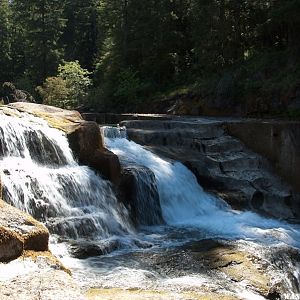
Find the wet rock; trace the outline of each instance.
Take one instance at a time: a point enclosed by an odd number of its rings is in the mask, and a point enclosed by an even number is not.
[[[98,171],[107,179],[115,183],[118,182],[120,175],[120,165],[118,157],[104,147],[103,140],[98,124],[94,122],[84,121],[78,111],[71,111],[45,105],[30,103],[14,103],[7,106],[0,107],[0,111],[8,115],[19,117],[21,112],[25,112],[44,119],[52,127],[56,128],[65,132],[68,138],[70,146],[80,164],[88,165]],[[51,153],[57,153],[50,147],[53,147],[47,140],[43,141],[44,148],[40,149],[36,147],[32,147],[33,154],[38,162],[45,159],[45,151],[52,163],[56,163],[52,159]],[[31,133],[30,137],[33,145],[39,143],[34,143],[34,139],[37,138],[35,133]],[[0,154],[1,152],[1,142],[0,144]],[[44,155],[40,155],[42,151]]]
[[[99,127],[96,123],[92,122],[84,122],[80,127],[67,136],[71,147],[81,161],[88,161],[90,156],[94,155],[95,151],[104,149],[103,142]]]
[[[105,178],[115,183],[117,183],[119,179],[121,170],[120,163],[118,157],[110,151],[105,148],[103,144],[103,139],[100,130],[99,126],[94,122],[86,122],[72,133],[68,135],[69,144],[76,156],[80,163],[88,165],[93,168],[100,172]]]
[[[242,141],[228,134],[228,127],[231,121],[208,119],[174,118],[174,120],[166,121],[153,120],[146,121],[134,120],[121,122],[127,127],[128,137],[136,142],[149,147],[152,151],[169,158],[180,161],[188,167],[196,176],[200,184],[207,190],[217,194],[229,203],[234,209],[250,209],[270,216],[292,220],[299,219],[300,213],[300,194],[278,176],[269,161],[247,148]],[[253,143],[256,143],[255,139],[256,135],[252,131]],[[289,165],[294,169],[297,164]],[[263,141],[259,147],[265,147]]]
[[[84,243],[80,244],[73,244],[70,249],[70,252],[73,257],[80,259],[85,259],[91,257],[100,256],[104,254],[104,253],[101,248],[97,245],[90,243]]]
[[[116,155],[112,152],[106,149],[102,151],[97,150],[94,154],[90,160],[89,165],[97,170],[107,179],[116,184],[118,183],[120,178],[121,172],[121,168],[119,160],[117,155]]]
[[[284,292],[284,287],[289,287],[289,284],[281,281],[275,280],[277,274],[270,270],[272,267],[271,263],[248,245],[242,246],[226,241],[208,239],[189,243],[178,248],[152,252],[141,252],[124,255],[123,259],[130,262],[134,256],[135,265],[151,270],[151,274],[146,273],[144,280],[140,286],[140,281],[124,283],[122,280],[117,283],[122,284],[126,293],[121,296],[122,299],[143,299],[149,297],[152,292],[153,299],[216,299],[220,298],[229,299],[262,299],[276,295],[282,295]],[[121,286],[106,284],[106,292],[101,289],[97,291],[104,298],[110,296],[116,291],[116,296],[121,295],[119,290],[111,287]],[[98,293],[94,290],[87,294],[91,300]],[[146,280],[152,276],[152,281]],[[135,292],[140,290],[140,294]],[[154,286],[156,290],[152,290]]]
[[[0,227],[0,262],[3,262],[11,260],[16,258],[22,255],[23,249],[23,243],[20,237],[13,232],[6,228],[2,227]]]
[[[23,252],[23,250],[46,251],[48,250],[48,245],[49,233],[45,226],[37,221],[27,214],[22,212],[0,200],[0,261],[8,261],[19,257]]]
[[[111,252],[117,250],[120,246],[118,242],[119,241],[114,240],[110,241],[104,241],[97,243],[89,241],[81,240],[76,240],[78,241],[74,241],[70,244],[69,251],[72,256],[79,259],[85,259],[91,257],[99,256],[110,253]]]
[[[162,224],[163,222],[162,214],[159,200],[159,196],[156,184],[156,180],[153,172],[149,169],[142,166],[133,165],[124,167],[122,171],[122,175],[119,186],[120,196],[124,203],[131,213],[131,217],[136,225],[155,225]]]

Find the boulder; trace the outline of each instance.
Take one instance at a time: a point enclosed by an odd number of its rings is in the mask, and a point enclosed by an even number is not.
[[[14,232],[8,229],[1,226],[0,229],[0,262],[5,262],[16,258],[22,255],[23,249],[23,242],[19,236]]]
[[[0,200],[0,262],[6,262],[15,259],[21,255],[24,250],[47,251],[48,247],[49,233],[45,226],[34,219],[29,215],[15,208]]]
[[[117,250],[120,246],[118,240],[98,240],[97,242],[81,239],[83,240],[75,240],[71,242],[68,250],[70,254],[74,257],[79,259],[83,259],[104,255],[113,251]]]
[[[116,155],[112,152],[106,149],[105,150],[101,152],[102,151],[97,150],[91,158],[89,164],[92,167],[97,170],[107,179],[116,184],[119,182],[121,169],[120,163],[117,155]]]
[[[113,153],[105,148],[103,144],[103,140],[99,126],[94,122],[84,122],[79,128],[70,134],[68,136],[69,143],[75,155],[80,163],[88,165],[93,168],[97,170],[107,179],[113,182],[113,183],[117,183],[119,179],[121,169],[119,160],[117,156]]]

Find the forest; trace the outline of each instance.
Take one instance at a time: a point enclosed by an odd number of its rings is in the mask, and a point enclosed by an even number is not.
[[[35,101],[67,108],[75,108],[84,110],[121,112],[132,111],[151,112],[151,104],[182,96],[196,109],[195,115],[203,112],[203,106],[211,108],[212,113],[216,111],[257,115],[275,115],[293,118],[300,117],[300,0],[149,0],[145,1],[135,0],[0,0],[0,95],[5,103],[8,94],[16,88],[30,94]]]

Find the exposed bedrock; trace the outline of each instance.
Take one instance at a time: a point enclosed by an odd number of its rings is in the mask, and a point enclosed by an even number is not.
[[[245,143],[246,146],[258,153],[268,158],[275,168],[278,173],[288,182],[292,185],[300,192],[300,122],[274,122],[270,121],[258,122],[248,120],[247,122],[232,122],[226,125],[229,134],[236,137]]]
[[[154,173],[149,169],[145,167],[136,165],[128,165],[123,167],[122,171],[122,175],[119,186],[119,194],[120,198],[128,209],[129,209],[132,219],[136,225],[155,225],[162,224],[163,221],[156,181]]]
[[[97,170],[106,178],[115,183],[119,180],[120,174],[120,164],[117,156],[104,147],[100,130],[98,124],[94,122],[85,121],[77,111],[71,111],[45,105],[30,103],[14,103],[9,105],[0,107],[0,111],[6,114],[18,117],[22,111],[44,119],[50,126],[63,131],[67,134],[70,146],[79,163],[87,165]],[[38,149],[34,149],[35,145],[39,143],[34,143],[34,137],[32,138],[33,146],[31,147],[38,155]]]
[[[277,171],[272,165],[271,161],[254,152],[240,140],[228,134],[232,130],[227,122],[208,119],[185,119],[179,120],[178,118],[173,120],[143,120],[123,121],[122,125],[126,125],[129,138],[138,143],[148,146],[151,150],[167,157],[181,161],[195,174],[200,184],[205,188],[217,193],[236,209],[250,209],[276,217],[288,219],[299,219],[300,213],[300,196],[295,186],[290,185],[282,180]],[[259,133],[257,140],[253,132],[253,143],[264,145],[264,141],[259,138]],[[294,148],[289,151],[296,159],[299,149]],[[290,168],[297,169],[297,167],[290,164]],[[285,154],[288,155],[287,144]]]
[[[24,250],[43,251],[47,251],[48,247],[49,233],[45,226],[34,219],[29,215],[5,203],[4,201],[0,200],[0,262],[6,262],[17,258],[22,255]]]

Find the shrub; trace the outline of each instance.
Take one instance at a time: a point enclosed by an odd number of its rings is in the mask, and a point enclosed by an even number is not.
[[[70,90],[67,86],[66,82],[63,78],[59,77],[48,77],[42,86],[37,87],[37,92],[41,95],[44,104],[55,106],[63,108],[70,108],[74,107],[74,103],[75,104],[70,96]]]
[[[63,65],[59,65],[58,70],[58,75],[55,77],[48,77],[45,82],[42,86],[37,87],[37,90],[43,99],[43,103],[63,108],[72,109],[84,104],[87,98],[88,91],[92,83],[89,77],[90,73],[89,71],[81,67],[78,61],[74,61],[72,62],[67,62]]]

